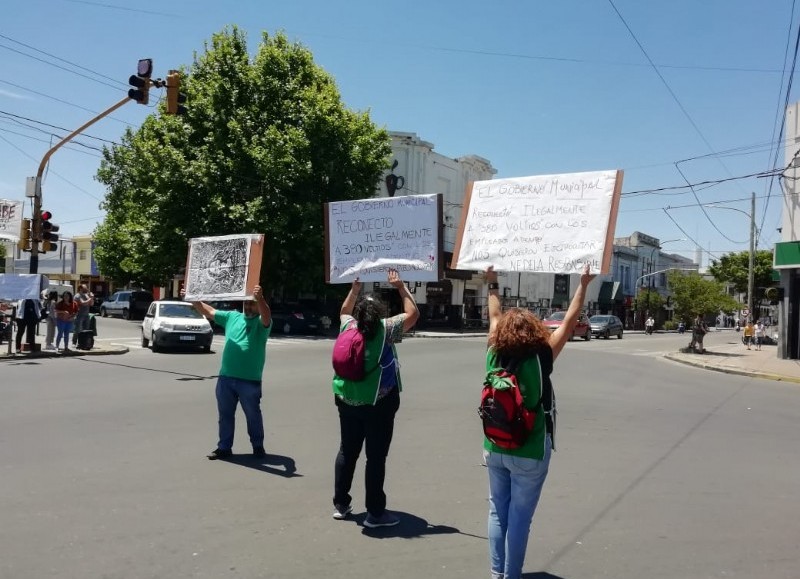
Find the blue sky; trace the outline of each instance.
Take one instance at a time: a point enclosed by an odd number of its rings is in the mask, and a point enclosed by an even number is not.
[[[779,239],[781,186],[777,179],[738,179],[710,187],[638,194],[643,190],[675,187],[695,183],[760,173],[772,170],[800,14],[791,0],[765,0],[757,5],[747,0],[677,0],[667,3],[648,0],[538,1],[526,0],[413,2],[293,0],[234,1],[4,0],[0,42],[0,198],[22,199],[26,182],[49,147],[49,127],[19,117],[73,129],[126,95],[128,78],[140,57],[154,58],[156,76],[189,63],[213,33],[232,23],[247,31],[252,53],[263,32],[283,31],[312,50],[318,63],[335,77],[345,103],[356,110],[370,109],[373,121],[391,130],[415,132],[447,157],[476,154],[489,159],[503,177],[610,169],[626,170],[616,236],[639,230],[667,241],[663,249],[694,257],[695,241],[715,255],[748,249],[749,197],[755,191],[759,248],[770,248]],[[91,232],[103,215],[98,206],[105,191],[94,179],[103,140],[117,141],[127,125],[138,126],[153,109],[130,103],[86,132],[94,137],[53,155],[44,186],[44,204],[67,236]],[[740,211],[706,208],[707,216],[698,204],[722,204]],[[79,69],[36,50],[51,54],[101,75]],[[96,80],[88,79],[47,64],[52,62]],[[781,148],[777,165],[785,163]]]

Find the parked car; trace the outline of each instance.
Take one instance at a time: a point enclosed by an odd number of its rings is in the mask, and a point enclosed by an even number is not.
[[[297,304],[276,304],[270,307],[273,321],[273,331],[285,334],[314,334],[318,333],[322,326],[319,316],[315,311]]]
[[[576,336],[588,341],[591,337],[591,331],[588,318],[585,314],[580,314],[576,323],[569,337],[569,341],[573,340]],[[564,311],[559,311],[553,313],[542,321],[544,324],[551,332],[554,331],[562,325],[566,312]]]
[[[142,335],[141,344],[144,349],[150,346],[153,352],[168,348],[200,348],[205,352],[210,352],[213,336],[213,332],[209,321],[193,308],[192,303],[181,301],[165,301],[153,301],[149,306],[141,326]]]
[[[595,315],[590,318],[589,321],[591,328],[591,333],[598,338],[602,337],[606,339],[610,338],[610,336],[615,335],[621,340],[623,336],[623,325],[621,321],[617,316],[611,315]]]
[[[102,317],[113,316],[119,316],[126,320],[131,319],[142,319],[153,301],[153,297],[150,292],[138,290],[126,290],[116,292],[109,298],[102,303],[99,310]]]

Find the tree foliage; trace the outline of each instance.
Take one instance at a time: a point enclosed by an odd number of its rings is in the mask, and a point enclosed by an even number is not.
[[[748,288],[749,251],[725,254],[718,260],[712,260],[708,270],[715,279],[720,282],[733,284],[737,293],[746,293]],[[765,288],[775,285],[772,280],[773,262],[773,255],[771,250],[760,250],[755,253],[754,262],[754,288]]]
[[[103,273],[121,282],[161,283],[167,281],[185,265],[188,238],[239,233],[266,233],[262,284],[296,291],[318,289],[323,282],[323,202],[371,197],[383,170],[387,168],[390,146],[387,132],[375,126],[367,113],[353,112],[344,106],[333,78],[313,62],[311,51],[279,34],[270,38],[265,32],[254,57],[249,56],[244,34],[234,26],[214,35],[183,76],[181,91],[187,94],[187,114],[181,117],[166,115],[164,104],[135,131],[127,130],[120,144],[106,150],[96,178],[108,188],[104,204],[107,219],[96,229],[96,258]]]
[[[653,315],[664,305],[664,298],[654,289],[645,288],[638,291],[636,299],[636,310],[646,315]]]
[[[675,316],[679,319],[689,320],[698,314],[717,314],[721,311],[730,312],[739,309],[740,304],[726,293],[723,283],[713,280],[707,280],[694,271],[689,273],[678,271],[670,271],[667,277],[669,286],[672,293],[672,300]]]

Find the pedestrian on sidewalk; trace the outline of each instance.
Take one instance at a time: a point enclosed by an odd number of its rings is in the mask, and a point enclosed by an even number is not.
[[[560,326],[552,334],[534,314],[524,308],[512,308],[503,313],[501,307],[497,274],[491,267],[486,271],[490,325],[486,362],[487,371],[507,368],[513,364],[526,407],[536,411],[533,428],[524,444],[518,449],[505,449],[494,444],[486,437],[484,441],[484,458],[488,469],[490,490],[488,528],[491,574],[494,579],[517,579],[521,577],[532,520],[548,472],[551,453],[555,448],[555,398],[550,377],[555,360],[569,338],[584,302],[587,287],[593,278],[587,265],[582,273],[579,285]]]
[[[94,303],[94,295],[90,292],[85,284],[79,285],[79,292],[75,295],[75,300],[78,305],[78,312],[76,315],[74,332],[72,340],[72,345],[77,345],[78,336],[81,331],[89,329],[89,322],[90,308]]]
[[[756,350],[761,350],[761,348],[765,334],[765,327],[761,320],[759,319],[755,326],[754,331]]]
[[[333,382],[334,401],[338,411],[340,426],[340,445],[335,462],[334,508],[333,519],[345,519],[352,511],[350,491],[357,461],[363,445],[366,450],[365,483],[367,515],[363,525],[369,528],[395,526],[400,520],[386,509],[386,496],[384,491],[385,465],[393,434],[394,418],[400,404],[401,381],[395,344],[401,341],[403,333],[411,330],[419,317],[419,311],[412,296],[395,269],[388,271],[388,282],[400,293],[404,312],[388,318],[386,305],[373,295],[360,296],[362,285],[358,278],[353,281],[349,292],[340,309],[340,340],[348,332],[358,332],[363,339],[360,343],[364,346],[364,374],[361,380],[334,375]]]
[[[78,305],[73,299],[73,294],[68,291],[64,291],[61,299],[56,305],[57,318],[56,322],[57,328],[57,333],[55,346],[57,351],[63,338],[63,352],[66,353],[70,351],[69,345],[70,333],[73,331],[74,321],[78,311]]]
[[[645,322],[645,330],[647,335],[651,335],[653,333],[654,329],[655,322],[653,317],[649,315]]]
[[[16,344],[16,351],[21,353],[22,347],[23,335],[27,334],[27,342],[29,346],[29,351],[33,353],[35,342],[36,328],[41,318],[40,300],[36,299],[25,299],[17,301],[16,310],[16,321],[17,325]]]
[[[262,386],[262,376],[266,358],[266,346],[272,327],[271,311],[260,286],[255,286],[252,299],[244,300],[243,312],[218,310],[203,302],[192,302],[193,307],[205,317],[224,328],[225,339],[220,370],[216,385],[216,396],[218,411],[218,429],[219,439],[216,448],[206,457],[211,460],[231,457],[235,430],[235,416],[237,404],[241,404],[246,420],[254,457],[261,458],[265,457],[263,419],[261,410]],[[181,296],[185,296],[185,290],[181,290]]]
[[[743,341],[746,346],[748,350],[751,350],[751,346],[753,342],[755,335],[755,330],[752,321],[748,321],[745,326],[743,332]]]
[[[52,351],[57,349],[54,344],[57,322],[57,313],[56,306],[58,302],[58,295],[57,291],[51,291],[46,295],[45,309],[47,314],[46,323],[46,329],[45,350]]]

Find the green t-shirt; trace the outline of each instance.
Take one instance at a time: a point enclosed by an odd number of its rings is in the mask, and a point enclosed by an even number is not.
[[[240,379],[261,382],[266,356],[266,344],[272,327],[272,323],[268,326],[264,326],[259,315],[248,319],[242,313],[235,311],[221,311],[217,310],[214,317],[214,321],[225,329],[225,340],[220,375]]]

